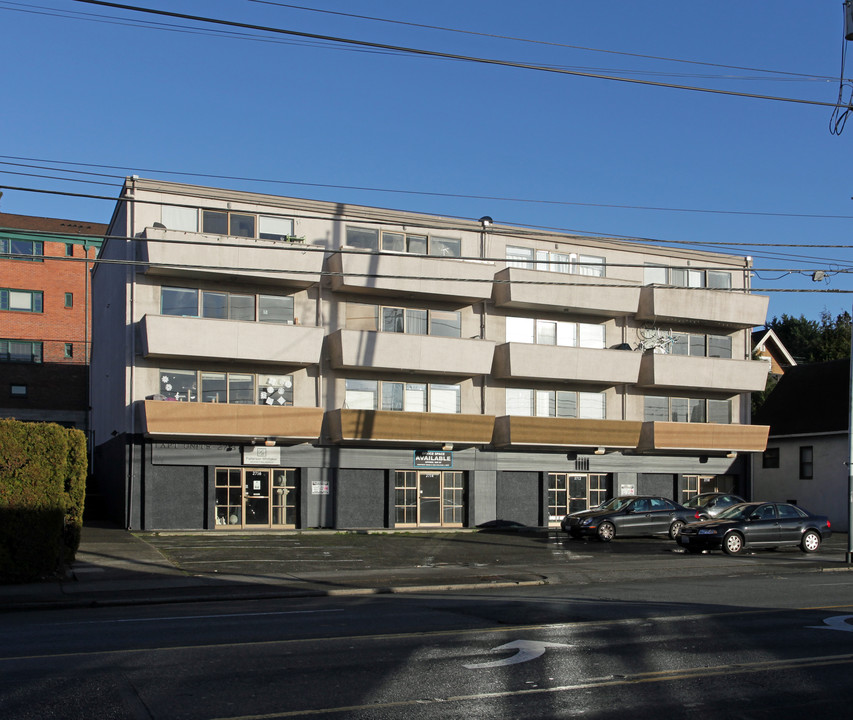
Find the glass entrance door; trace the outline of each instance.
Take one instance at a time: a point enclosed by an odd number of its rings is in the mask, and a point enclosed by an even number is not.
[[[295,469],[267,468],[248,469],[216,468],[215,480],[216,524],[218,528],[296,528],[298,513],[298,489]]]
[[[416,526],[462,527],[464,520],[465,501],[464,494],[464,474],[459,471],[396,471],[395,476],[395,527]]]

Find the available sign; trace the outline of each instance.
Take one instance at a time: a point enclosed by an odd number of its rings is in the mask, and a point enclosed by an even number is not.
[[[313,480],[312,481],[311,485],[312,489],[312,495],[329,495],[330,493],[329,481]]]
[[[427,467],[431,468],[438,467],[452,467],[452,451],[436,450],[414,450],[414,467]]]

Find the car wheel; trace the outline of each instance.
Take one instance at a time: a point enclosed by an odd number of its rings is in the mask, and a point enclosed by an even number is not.
[[[598,526],[598,538],[603,542],[609,542],[615,537],[615,528],[612,523],[605,521]]]
[[[816,531],[810,530],[803,535],[800,545],[801,550],[806,553],[811,553],[817,551],[821,544],[821,537]]]
[[[724,538],[722,548],[725,553],[731,555],[735,555],[742,552],[744,545],[743,537],[738,532],[732,532]]]
[[[674,540],[677,538],[685,524],[682,520],[675,520],[671,525],[669,531],[669,537]]]

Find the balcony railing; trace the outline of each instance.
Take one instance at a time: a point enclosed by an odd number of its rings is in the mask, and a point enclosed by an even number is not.
[[[567,347],[522,343],[505,343],[495,348],[494,376],[503,379],[519,379],[573,381],[608,384],[634,384],[638,380],[642,355],[638,352],[618,350]]]
[[[667,354],[647,353],[642,356],[639,384],[644,387],[684,388],[726,392],[757,392],[765,389],[769,364],[761,361],[698,357],[691,357]]]

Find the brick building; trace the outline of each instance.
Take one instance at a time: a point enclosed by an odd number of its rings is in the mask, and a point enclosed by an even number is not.
[[[0,417],[11,417],[25,421],[48,421],[88,431],[88,369],[91,336],[90,273],[107,226],[97,223],[0,213]]]

